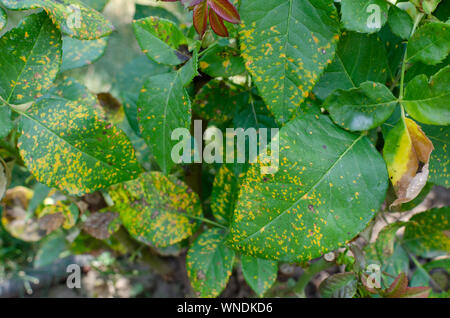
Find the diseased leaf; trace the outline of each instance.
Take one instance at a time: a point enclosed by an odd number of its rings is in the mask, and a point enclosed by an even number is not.
[[[22,114],[20,122],[22,133],[18,145],[22,157],[28,168],[38,181],[51,187],[55,187],[72,195],[79,195],[107,187],[113,184],[135,178],[141,171],[131,144],[125,134],[114,126],[102,120],[100,113],[90,105],[80,101],[73,101],[61,98],[45,98],[36,103],[26,112]]]
[[[391,116],[398,102],[396,98],[387,87],[382,84],[373,82],[364,82],[359,88],[355,88],[348,90],[337,90],[333,93],[324,101],[323,105],[329,112],[334,122],[346,129],[353,131],[359,131],[368,130],[379,126]]]
[[[410,251],[417,255],[425,257],[434,257],[441,254],[450,252],[450,226],[449,222],[450,216],[450,207],[444,207],[442,208],[435,208],[416,215],[411,218],[405,229],[404,238],[404,242]]]
[[[94,40],[80,40],[65,36],[63,39],[63,56],[62,61],[61,72],[72,69],[81,67],[90,64],[94,62],[102,56],[107,45],[108,41],[107,37]]]
[[[409,39],[413,28],[413,21],[409,14],[405,11],[401,9],[394,5],[389,8],[389,15],[388,22],[389,26],[393,33],[403,39]]]
[[[119,91],[121,101],[123,102],[124,110],[131,127],[136,134],[140,137],[140,132],[137,117],[137,104],[140,92],[144,83],[149,77],[169,72],[170,68],[150,60],[145,56],[139,56],[124,66],[116,81],[117,87]]]
[[[151,77],[145,82],[138,100],[138,121],[142,136],[146,141],[150,148],[157,162],[164,173],[169,173],[174,163],[171,156],[172,149],[178,142],[178,140],[172,140],[172,132],[178,128],[184,128],[189,129],[191,122],[191,106],[189,97],[184,87],[180,72],[172,72]]]
[[[320,99],[324,99],[330,95],[335,89],[347,89],[359,87],[364,82],[369,81],[385,83],[387,79],[389,71],[387,54],[382,42],[377,35],[373,35],[361,34],[353,32],[345,32],[342,37],[339,43],[335,58],[331,64],[326,68],[325,72],[317,84],[314,88],[314,92]]]
[[[305,261],[319,256],[337,248],[357,235],[371,219],[384,199],[387,187],[387,174],[384,162],[370,141],[362,135],[357,136],[338,128],[325,116],[305,115],[301,118],[296,118],[279,131],[280,147],[278,172],[272,175],[262,175],[260,171],[261,163],[251,165],[241,189],[228,240],[231,246],[250,256],[286,261]]]
[[[389,132],[385,140],[383,155],[386,162],[389,174],[390,180],[394,188],[397,198],[390,206],[394,206],[411,201],[417,196],[425,185],[429,174],[429,163],[430,155],[434,148],[432,143],[417,124],[409,118],[405,118],[404,120],[400,120]]]
[[[3,29],[7,24],[7,15],[3,8],[1,6],[0,8],[0,31],[4,30]]]
[[[433,12],[441,1],[442,0],[411,0],[411,2],[415,4],[418,8],[422,9],[425,13],[430,14]]]
[[[134,238],[146,244],[153,245],[157,247],[166,247],[178,243],[192,235],[197,227],[198,223],[195,219],[202,216],[201,205],[198,196],[185,184],[172,176],[167,177],[159,172],[149,172],[141,175],[138,179],[122,184],[113,187],[109,192],[115,204],[116,210],[119,211],[122,222],[125,227]]]
[[[78,209],[75,204],[67,204],[63,202],[59,201],[54,204],[42,206],[36,210],[36,214],[38,218],[38,221],[40,229],[45,230],[47,235],[54,231],[62,226],[64,229],[68,229],[72,228],[75,224],[78,218],[79,213]]]
[[[449,105],[450,95],[450,66],[447,66],[434,75],[428,80],[427,76],[423,74],[416,77],[409,82],[405,90],[405,95],[401,103],[406,109],[409,115],[418,121],[426,124],[437,125],[450,125],[450,109]]]
[[[13,10],[24,10],[40,8],[44,9],[54,23],[59,25],[61,32],[75,38],[87,40],[97,39],[109,35],[113,30],[113,26],[99,13],[79,0],[0,0],[6,8]]]
[[[62,99],[70,101],[78,102],[90,107],[95,108],[100,111],[97,98],[93,94],[88,91],[86,87],[79,82],[73,78],[69,77],[63,77],[58,80],[47,92],[44,96],[44,98],[51,98]]]
[[[211,208],[213,215],[216,219],[218,221],[223,224],[229,224],[233,216],[235,205],[238,197],[240,181],[239,178],[227,165],[223,164],[219,170],[214,180],[211,198]]]
[[[238,51],[230,47],[226,47],[216,46],[203,55],[200,61],[199,65],[201,70],[206,74],[212,77],[229,77],[241,74],[245,72],[245,66],[243,60]]]
[[[414,34],[408,42],[407,53],[407,62],[414,62],[418,61],[430,65],[434,65],[443,61],[447,56],[450,50],[450,25],[445,23],[437,22],[431,22],[420,27]]]
[[[133,28],[140,46],[144,53],[151,59],[159,63],[170,65],[178,65],[183,63],[190,59],[187,39],[179,28],[171,21],[152,16],[133,22]]]
[[[48,88],[53,82],[59,69],[61,61],[62,44],[61,43],[61,35],[59,31],[52,23],[45,13],[41,13],[28,16],[23,20],[17,28],[11,30],[0,38],[0,67],[1,71],[0,84],[0,97],[10,104],[23,104],[31,101],[36,98],[41,97]]]
[[[384,0],[341,0],[341,19],[344,27],[348,30],[363,33],[374,33],[380,30],[387,20],[388,16],[388,2]]]
[[[227,284],[232,272],[235,256],[235,252],[224,244],[224,240],[225,234],[223,230],[216,228],[208,230],[200,235],[190,248],[187,255],[186,262],[186,268],[191,285],[198,297],[211,298],[219,296]]]
[[[277,262],[272,261],[243,255],[241,258],[242,271],[246,281],[252,289],[259,297],[263,297],[263,296],[268,289],[270,289],[275,282],[277,278],[278,270],[278,266]]]
[[[100,240],[104,240],[109,238],[114,231],[118,229],[118,226],[114,226],[115,224],[117,225],[117,219],[119,218],[119,214],[116,212],[106,211],[101,212],[96,212],[89,215],[87,219],[83,224],[83,230],[90,235]]]
[[[339,36],[339,26],[338,15],[332,0],[270,0],[264,1],[242,0],[240,7],[242,22],[240,33],[241,49],[244,60],[263,99],[279,123],[285,123],[292,118],[296,110],[309,94],[323,72],[326,66],[331,63]]]
[[[319,290],[321,297],[326,298],[352,298],[356,294],[357,288],[357,282],[356,278],[355,273],[351,272],[347,272],[345,273],[338,273],[331,276],[324,280],[320,285]]]
[[[450,164],[450,159],[448,155],[448,151],[450,142],[450,126],[431,126],[423,125],[422,129],[433,144],[434,150],[431,155],[429,167],[429,182],[448,188],[450,187],[450,172],[448,168]]]

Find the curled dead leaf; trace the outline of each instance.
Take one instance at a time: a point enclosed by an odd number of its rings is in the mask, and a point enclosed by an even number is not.
[[[419,126],[412,119],[406,118],[397,123],[395,127],[390,131],[386,139],[383,153],[388,169],[390,179],[395,191],[397,198],[391,205],[391,207],[396,206],[413,200],[420,192],[426,184],[429,172],[429,161],[431,153],[434,148],[432,143]]]

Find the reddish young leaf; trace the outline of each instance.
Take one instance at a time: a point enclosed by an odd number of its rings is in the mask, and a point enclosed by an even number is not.
[[[240,16],[238,12],[234,6],[227,0],[207,0],[208,4],[211,9],[215,11],[215,13],[223,19],[231,23],[236,24],[240,23]]]
[[[394,281],[390,286],[385,292],[385,297],[392,298],[396,298],[400,297],[404,294],[408,287],[408,280],[405,273],[404,274],[403,272],[398,275]]]
[[[206,2],[207,1],[205,1],[195,6],[193,16],[193,23],[196,30],[198,34],[202,37],[206,31],[208,23],[208,6]]]
[[[209,11],[209,18],[211,27],[216,34],[222,37],[228,37],[229,35],[228,31],[225,25],[224,24],[223,19],[219,16],[211,9]]]
[[[406,298],[428,298],[431,291],[431,288],[429,287],[408,287],[405,292],[401,295],[401,297]]]

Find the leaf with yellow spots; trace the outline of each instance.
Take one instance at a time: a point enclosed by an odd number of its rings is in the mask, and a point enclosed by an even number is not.
[[[379,31],[387,21],[388,17],[388,12],[389,6],[387,1],[383,0],[342,0],[341,5],[341,13],[342,17],[341,19],[344,27],[348,30],[363,33],[374,33]]]
[[[239,51],[228,46],[222,46],[218,45],[213,47],[204,54],[200,60],[200,67],[203,72],[208,75],[212,77],[228,77],[235,76],[241,74],[245,72],[245,67],[244,62],[241,56],[239,55]]]
[[[76,38],[84,40],[91,40],[100,38],[109,35],[113,30],[112,24],[105,19],[101,14],[85,4],[81,1],[77,0],[0,0],[6,8],[13,10],[24,10],[42,8],[46,11],[54,23],[59,25],[59,27],[63,33]]]
[[[3,29],[7,24],[7,15],[3,8],[1,6],[0,8],[0,31],[4,30]]]
[[[149,146],[158,164],[164,173],[169,173],[174,164],[171,154],[174,146],[180,142],[176,139],[172,139],[172,134],[176,129],[183,128],[189,130],[191,122],[191,104],[189,96],[184,86],[188,83],[187,79],[192,80],[194,69],[191,64],[196,64],[191,62],[194,58],[178,71],[154,76],[149,78],[144,84],[140,93],[137,105],[138,109],[138,121],[141,134],[144,139]]]
[[[405,107],[408,114],[416,120],[425,124],[446,126],[444,125],[450,125],[450,109],[449,105],[450,97],[450,65],[449,65],[439,71],[428,80],[427,76],[423,74],[417,76],[409,82],[405,89],[405,95],[401,103]]]
[[[360,87],[347,90],[337,90],[333,93],[324,101],[323,105],[329,112],[334,122],[346,129],[353,131],[359,131],[368,130],[379,126],[389,118],[394,111],[398,101],[388,88],[381,83],[369,82],[363,82]]]
[[[429,161],[431,153],[434,149],[432,143],[415,122],[408,118],[404,118],[404,120],[400,120],[389,132],[385,140],[383,154],[388,170],[390,180],[394,188],[397,198],[390,206],[394,206],[411,201],[418,195],[427,182],[429,171]]]
[[[66,36],[67,37],[63,37],[63,55],[61,68],[61,72],[91,64],[100,58],[103,54],[107,45],[108,41],[108,37],[98,39],[94,40],[80,40]]]
[[[280,143],[279,160],[271,165],[279,168],[275,174],[262,175],[260,169],[264,162],[251,165],[241,189],[228,239],[229,244],[246,255],[283,261],[307,261],[329,252],[345,244],[363,230],[384,201],[388,184],[388,175],[382,158],[368,138],[363,135],[355,135],[336,127],[327,116],[306,114],[301,118],[296,118],[280,129],[279,136]]]
[[[332,0],[268,0],[262,1],[242,0],[240,7],[242,22],[240,31],[241,53],[257,87],[265,102],[279,123],[285,123],[292,118],[296,110],[310,93],[324,71],[333,58],[339,37],[339,23],[338,14]]]
[[[277,262],[272,261],[243,255],[241,258],[241,263],[243,275],[246,281],[252,289],[259,297],[263,297],[266,291],[270,289],[275,282],[277,278],[278,270],[278,266]]]
[[[62,53],[61,34],[44,12],[31,15],[23,20],[17,28],[13,29],[0,38],[0,67],[2,74],[0,78],[0,97],[10,104],[23,104],[31,101],[36,98],[41,97],[45,92],[47,88],[51,86],[58,72]]]
[[[449,148],[450,140],[450,126],[434,126],[422,125],[422,129],[426,134],[433,144],[434,150],[431,155],[429,166],[429,177],[428,181],[441,186],[448,188],[450,188],[450,173],[449,169],[450,165],[450,160],[448,152]]]
[[[176,24],[168,20],[152,16],[150,17],[139,20],[133,22],[133,29],[142,50],[149,58],[159,63],[169,65],[178,65],[190,60],[190,55],[188,51],[188,40]]]
[[[97,11],[101,12],[104,8],[108,2],[110,0],[80,0],[88,6],[92,8]]]
[[[239,192],[240,178],[224,163],[219,170],[214,180],[211,198],[211,210],[216,220],[223,224],[228,224],[231,222],[233,215],[235,206]]]
[[[407,51],[407,62],[415,62],[419,61],[428,65],[434,65],[440,63],[446,58],[450,51],[450,26],[448,23],[438,22],[430,22],[432,23],[425,24],[417,30],[408,42]]]
[[[409,250],[415,254],[421,256],[428,258],[432,258],[450,252],[450,207],[444,207],[429,210],[418,214],[411,218],[409,222],[406,226],[403,240]]]
[[[44,98],[37,102],[26,112],[22,113],[20,121],[22,135],[18,144],[21,155],[28,168],[38,181],[50,187],[54,187],[73,195],[80,195],[102,189],[114,184],[137,177],[141,170],[136,158],[134,150],[129,140],[123,132],[111,124],[102,119],[103,115],[90,105],[66,99],[60,98]]]
[[[201,234],[192,245],[188,252],[186,260],[186,268],[191,285],[197,296],[205,298],[211,298],[219,296],[226,286],[232,273],[235,256],[235,252],[224,244],[224,240],[225,234],[223,230],[216,228],[212,228]]]
[[[326,68],[325,72],[313,90],[314,94],[322,100],[329,96],[335,89],[349,89],[358,87],[364,82],[369,81],[381,83],[385,83],[388,77],[389,69],[387,54],[386,50],[380,38],[375,34],[370,35],[353,32],[344,32],[339,42],[337,51],[333,62]]]
[[[172,176],[167,177],[159,172],[149,172],[141,175],[138,179],[119,185],[112,187],[109,193],[115,204],[116,209],[119,213],[123,224],[134,238],[146,244],[153,245],[159,248],[163,248],[178,243],[192,235],[195,231],[198,225],[197,218],[202,217],[202,211],[200,202],[198,197],[186,184]]]

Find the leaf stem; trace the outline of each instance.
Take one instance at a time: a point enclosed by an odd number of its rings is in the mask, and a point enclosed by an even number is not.
[[[293,290],[296,294],[298,297],[303,298],[306,296],[305,293],[305,289],[308,284],[312,278],[318,274],[318,273],[331,267],[335,265],[335,263],[334,262],[330,262],[326,261],[323,257],[317,261],[311,264],[304,272],[300,277],[295,286]]]

